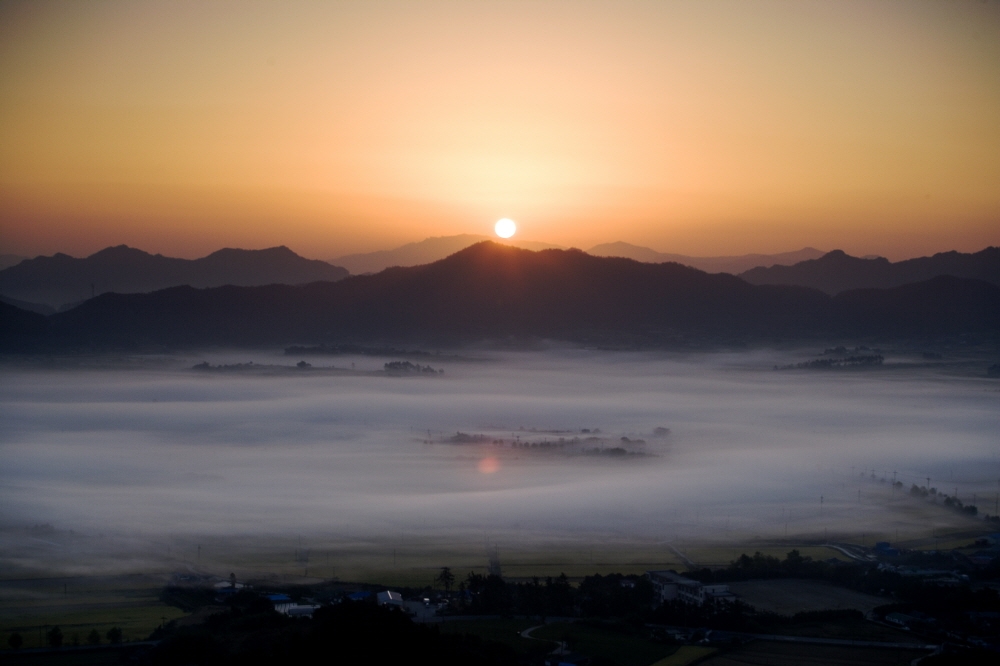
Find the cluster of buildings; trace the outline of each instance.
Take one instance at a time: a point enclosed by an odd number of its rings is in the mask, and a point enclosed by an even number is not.
[[[715,603],[721,601],[731,602],[736,600],[736,595],[731,592],[728,585],[722,584],[706,584],[683,576],[671,570],[646,571],[646,575],[652,583],[657,599],[661,602],[677,599],[700,606],[709,603]]]

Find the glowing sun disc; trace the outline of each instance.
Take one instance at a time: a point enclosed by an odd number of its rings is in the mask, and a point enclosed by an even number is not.
[[[495,225],[495,231],[498,236],[505,239],[513,236],[516,231],[516,225],[514,221],[508,218],[504,218],[497,221]]]

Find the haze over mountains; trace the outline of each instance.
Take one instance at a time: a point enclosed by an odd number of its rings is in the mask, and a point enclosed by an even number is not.
[[[622,257],[649,263],[675,262],[710,273],[724,273],[737,274],[758,266],[791,265],[805,260],[818,258],[824,255],[823,251],[809,247],[796,251],[773,254],[751,254],[730,256],[696,257],[678,254],[665,253],[619,241],[619,242],[601,244],[588,249],[588,253],[597,256]]]
[[[709,274],[673,263],[649,264],[627,259],[595,257],[578,250],[528,251],[485,241],[432,264],[386,270],[377,274],[297,286],[279,285],[201,289],[178,287],[147,294],[103,294],[71,310],[47,318],[18,310],[18,331],[7,330],[10,345],[38,342],[64,347],[114,347],[228,345],[262,345],[356,341],[382,341],[444,344],[516,338],[547,338],[595,344],[680,344],[873,335],[913,337],[1000,331],[1000,287],[981,281],[944,276],[887,290],[857,290],[833,296],[803,286],[753,285],[729,274]]]
[[[20,300],[25,305],[40,304],[53,308],[76,303],[106,292],[127,293],[144,293],[181,285],[203,288],[227,285],[254,286],[278,283],[287,284],[300,284],[318,281],[335,281],[348,276],[347,270],[318,260],[305,259],[283,246],[261,250],[223,249],[202,258],[191,260],[166,257],[121,245],[107,248],[85,258],[74,258],[64,254],[24,260],[15,265],[0,271],[0,295],[16,306]]]

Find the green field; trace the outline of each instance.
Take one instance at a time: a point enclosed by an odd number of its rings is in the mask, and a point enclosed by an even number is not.
[[[96,628],[104,643],[106,632],[114,626],[122,629],[124,640],[144,640],[160,624],[186,615],[179,609],[162,603],[158,598],[167,578],[160,576],[93,576],[0,581],[0,633],[5,648],[8,635],[16,631],[22,635],[25,648],[45,646],[44,633],[53,626],[59,626],[64,637],[64,644],[84,643],[88,634]]]
[[[718,651],[714,648],[687,645],[679,647],[675,653],[656,662],[653,666],[688,666],[697,663]]]
[[[554,622],[536,630],[531,634],[538,638],[565,642],[570,651],[585,654],[591,657],[601,657],[613,660],[622,666],[648,666],[676,652],[679,647],[652,642],[648,636],[648,631],[643,627],[636,627],[622,623],[602,623],[581,621],[572,623],[562,622]]]
[[[543,655],[551,652],[555,644],[544,641],[521,637],[521,632],[535,625],[538,621],[502,618],[487,620],[458,620],[445,622],[438,625],[441,633],[462,634],[469,634],[477,636],[486,640],[500,642],[510,646],[520,655]]]

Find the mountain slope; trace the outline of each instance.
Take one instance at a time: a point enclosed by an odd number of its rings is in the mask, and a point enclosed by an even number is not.
[[[82,260],[63,254],[25,260],[0,272],[0,293],[9,298],[58,307],[63,304],[85,300],[93,295],[111,291],[119,293],[144,293],[179,285],[199,287],[214,287],[228,284],[246,286],[252,286],[276,283],[300,284],[323,280],[335,281],[347,276],[347,270],[321,261],[304,259],[284,246],[262,250],[223,249],[199,259],[189,260],[154,255],[122,245],[104,249]]]
[[[485,242],[428,265],[388,269],[378,274],[299,286],[226,287],[199,290],[184,286],[144,295],[105,294],[70,311],[49,317],[56,340],[69,346],[196,345],[235,345],[309,343],[352,340],[454,343],[514,336],[534,336],[594,343],[644,341],[658,344],[679,341],[829,337],[841,335],[908,335],[1000,330],[1000,288],[981,282],[947,278],[885,292],[852,292],[835,298],[805,287],[755,286],[728,274],[713,275],[676,264],[648,264],[626,259],[594,257],[578,250],[528,251]]]
[[[601,244],[588,249],[588,253],[597,256],[622,257],[649,263],[675,262],[711,273],[725,273],[738,274],[758,266],[789,265],[805,260],[817,258],[823,255],[822,251],[811,248],[804,248],[797,251],[774,254],[751,254],[730,256],[698,257],[676,254],[662,253],[646,247],[638,246],[619,241],[619,242]]]
[[[1000,248],[990,247],[973,254],[949,252],[893,263],[884,258],[865,259],[853,257],[837,249],[817,259],[800,262],[791,266],[773,266],[769,268],[757,268],[741,273],[740,277],[753,284],[779,284],[811,287],[832,294],[854,289],[875,288],[883,289],[926,280],[942,275],[981,280],[1000,286]]]
[[[431,263],[439,260],[473,245],[488,240],[498,241],[487,236],[475,234],[463,234],[451,236],[432,237],[389,250],[378,251],[367,253],[346,255],[335,259],[330,262],[344,267],[353,275],[360,275],[368,273],[376,273],[390,267],[408,267]],[[559,246],[533,241],[509,240],[501,242],[509,246],[531,250],[558,249]]]

